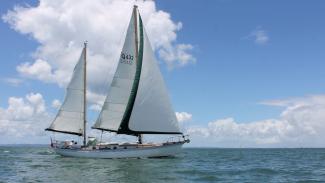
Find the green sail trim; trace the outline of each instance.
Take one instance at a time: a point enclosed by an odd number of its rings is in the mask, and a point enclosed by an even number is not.
[[[119,128],[117,132],[119,134],[124,134],[137,135],[138,133],[131,130],[130,130],[128,126],[132,111],[135,101],[139,85],[141,73],[143,56],[143,26],[141,17],[139,14],[139,21],[140,37],[140,41],[138,57],[137,61],[136,70],[135,76],[130,95],[126,109],[121,123]]]

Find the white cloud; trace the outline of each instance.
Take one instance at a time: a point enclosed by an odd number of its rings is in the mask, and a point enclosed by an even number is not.
[[[269,37],[268,36],[264,30],[258,30],[254,33],[255,35],[255,43],[258,44],[265,44],[269,41]]]
[[[43,97],[42,95],[38,93],[34,94],[35,93],[31,93],[27,95],[26,96],[27,101],[32,105],[30,106],[34,106],[34,113],[37,114],[42,114],[44,113],[46,109],[44,99],[43,101]]]
[[[189,44],[180,44],[175,47],[172,47],[170,46],[165,49],[161,49],[159,52],[160,57],[162,57],[166,62],[169,69],[171,69],[175,67],[181,67],[187,65],[191,63],[195,63],[196,61],[196,59],[190,54],[187,52],[193,49],[193,46]]]
[[[287,100],[278,100],[263,102],[269,105],[273,105],[285,107],[278,119],[269,119],[244,123],[237,122],[232,118],[221,119],[208,123],[207,126],[191,126],[187,128],[187,132],[191,135],[194,140],[192,145],[201,146],[242,147],[324,147],[325,143],[323,140],[325,137],[325,95],[315,95]]]
[[[24,80],[19,78],[3,78],[2,81],[11,85],[11,86],[15,86],[16,87],[20,85],[24,82]]]
[[[44,60],[38,59],[32,64],[28,62],[22,64],[18,66],[17,65],[17,70],[22,76],[32,78],[41,80],[47,82],[51,82],[55,81],[55,77],[52,73],[52,69],[50,64]]]
[[[56,1],[40,0],[39,5],[35,7],[27,6],[17,6],[1,18],[6,22],[9,23],[12,28],[20,33],[29,35],[41,44],[33,54],[35,61],[21,64],[16,69],[22,76],[43,81],[56,83],[64,87],[68,82],[75,64],[77,62],[84,41],[88,39],[88,78],[90,90],[96,93],[101,93],[101,88],[110,81],[115,70],[116,65],[121,49],[126,31],[135,1],[107,0],[99,0],[95,1],[81,0],[77,3],[72,0],[60,0]],[[155,50],[160,53],[162,59],[166,61],[168,67],[183,66],[195,62],[195,58],[189,53],[193,47],[189,44],[178,44],[176,41],[177,33],[182,27],[181,23],[172,21],[169,13],[156,9],[155,1],[136,1],[144,21],[148,35]]]
[[[192,118],[192,114],[185,112],[177,112],[175,113],[177,118],[178,122],[183,122],[190,121]]]
[[[260,45],[264,45],[268,43],[270,39],[268,33],[267,35],[267,31],[263,30],[261,27],[257,27],[256,29],[251,32],[248,36],[244,37],[246,39],[253,39],[256,44]]]
[[[306,97],[295,97],[286,99],[274,100],[270,100],[262,101],[261,104],[272,106],[285,107],[292,106],[315,105],[323,105],[325,102],[325,96],[323,95],[310,95]]]
[[[105,95],[98,94],[91,91],[87,91],[87,100],[90,104],[90,109],[96,111],[100,111],[102,107],[103,103],[104,105]]]
[[[105,99],[105,95],[101,95],[88,90],[87,91],[86,93],[87,97],[87,102],[89,106],[89,109],[96,111],[100,111]],[[52,107],[56,109],[61,108],[59,107],[63,104],[58,99],[54,99],[52,102]]]
[[[191,146],[204,146],[235,147],[324,147],[325,143],[323,140],[325,137],[325,95],[312,95],[304,97],[279,100],[271,100],[263,102],[268,105],[285,107],[277,119],[268,119],[244,123],[237,122],[232,118],[221,119],[210,122],[206,125],[193,125],[193,123],[186,123],[184,132],[191,135]],[[0,108],[0,143],[12,143],[16,142],[25,143],[39,143],[41,138],[46,143],[44,128],[48,126],[53,118],[53,115],[49,114],[46,109],[46,105],[42,95],[38,93],[29,93],[24,98],[18,97],[10,97],[8,100],[8,108]],[[186,112],[176,112],[177,118],[180,122],[191,121],[192,115]],[[93,100],[103,101],[102,96],[90,94]],[[54,99],[51,106],[58,106],[60,102]],[[98,134],[98,132],[88,132],[91,134]]]
[[[58,99],[54,99],[52,102],[52,107],[56,109],[59,109],[62,104]]]
[[[96,104],[91,104],[89,107],[89,109],[95,111],[100,112],[102,108],[100,105]]]
[[[46,112],[46,108],[44,100],[41,94],[37,93],[30,93],[25,96],[25,98],[15,97],[10,97],[8,100],[8,108],[0,108],[0,143],[13,143],[12,139],[19,138],[23,141],[25,137],[36,136],[44,136],[45,134],[44,130],[47,124],[48,125],[51,118],[49,114]]]

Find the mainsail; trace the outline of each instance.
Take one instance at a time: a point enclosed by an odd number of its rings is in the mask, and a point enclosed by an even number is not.
[[[155,133],[180,134],[178,123],[174,110],[172,108],[166,87],[161,74],[156,60],[146,33],[143,27],[143,56],[141,73],[139,85],[136,98],[133,107],[132,113],[130,117],[128,126],[130,130],[134,131],[138,133]],[[140,26],[142,23],[140,21]]]
[[[69,84],[67,88],[66,95],[63,103],[59,110],[57,115],[52,123],[49,128],[45,129],[48,131],[53,131],[58,132],[78,135],[80,136],[85,135],[85,92],[86,88],[85,84],[86,70],[86,42],[84,47],[79,60],[74,69],[72,77]]]
[[[144,134],[181,134],[178,125],[175,114],[171,106],[166,88],[149,41],[143,26],[141,18],[136,6],[135,5],[128,29],[120,60],[109,91],[102,109],[98,118],[93,128],[102,130],[113,131],[122,134],[129,134],[133,135]]]
[[[105,101],[103,105],[102,109],[96,122],[92,128],[117,132],[119,128],[121,122],[129,100],[130,94],[134,81],[134,76],[136,72],[136,51],[135,28],[134,24],[135,20],[135,16],[132,16],[127,32],[124,45],[122,51],[116,71],[111,84]]]

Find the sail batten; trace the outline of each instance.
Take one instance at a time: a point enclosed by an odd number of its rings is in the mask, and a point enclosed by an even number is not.
[[[59,110],[55,118],[50,127],[44,130],[70,134],[78,135],[80,136],[84,135],[85,111],[85,81],[85,64],[86,60],[85,56],[86,48],[84,48],[78,61],[75,67],[69,84],[66,90],[66,95],[64,101]]]

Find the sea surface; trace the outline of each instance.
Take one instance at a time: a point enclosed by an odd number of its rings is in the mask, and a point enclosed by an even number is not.
[[[138,159],[85,159],[62,157],[54,153],[46,146],[0,146],[0,182],[57,182],[61,183],[70,182],[163,182],[260,182],[325,182],[325,149],[240,149],[233,149],[213,148],[209,149],[191,148],[185,148],[183,153],[174,158]]]

